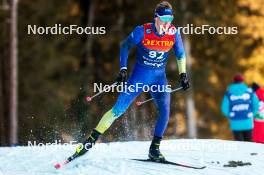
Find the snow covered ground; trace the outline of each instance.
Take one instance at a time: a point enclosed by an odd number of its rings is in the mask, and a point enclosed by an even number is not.
[[[176,166],[145,162],[141,162],[129,160],[135,158],[147,158],[147,155],[150,142],[137,141],[129,142],[123,142],[101,143],[97,144],[90,152],[68,164],[68,165],[57,171],[53,166],[56,162],[60,162],[72,154],[75,149],[76,145],[60,146],[30,147],[4,147],[0,148],[0,175],[50,175],[54,174],[69,175],[137,175],[211,175],[259,175],[264,174],[264,144],[216,140],[203,140],[180,139],[176,140],[166,140],[161,143],[161,151],[168,160],[183,163],[208,166],[205,169],[199,170],[185,168]],[[247,166],[232,168],[222,166],[231,160],[247,162],[251,162],[252,166]]]

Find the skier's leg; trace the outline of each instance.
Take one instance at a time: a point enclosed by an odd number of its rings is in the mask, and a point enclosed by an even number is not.
[[[244,141],[243,132],[241,131],[233,131],[233,135],[235,140],[238,141]]]
[[[147,71],[139,66],[136,66],[132,74],[127,83],[127,87],[126,92],[121,92],[114,106],[106,113],[103,116],[96,128],[97,132],[103,133],[108,129],[115,120],[123,114],[134,100],[142,91],[142,89],[131,89],[128,87],[136,87],[137,82],[138,83],[142,83],[144,85],[149,85],[152,80],[152,78]]]
[[[159,93],[155,93],[152,95],[154,99],[156,105],[158,109],[159,115],[158,119],[157,120],[155,128],[154,135],[155,136],[162,138],[166,128],[169,120],[170,108],[170,93],[168,92],[163,92]]]
[[[112,106],[114,107],[104,114],[96,128],[94,129],[93,130],[89,137],[80,145],[77,148],[74,156],[78,156],[82,155],[88,151],[95,143],[98,139],[100,135],[104,133],[111,125],[114,121],[116,119],[123,114],[132,102],[140,92],[131,92],[127,94],[128,93],[121,92],[116,103],[114,106]]]
[[[152,140],[149,151],[149,158],[155,161],[163,161],[165,160],[164,156],[160,153],[159,147],[165,130],[167,126],[169,118],[170,106],[170,93],[166,92],[156,92],[158,93],[153,93],[151,94],[154,99],[154,100],[159,112],[159,116],[157,121],[156,123],[153,140]]]
[[[251,142],[252,140],[252,130],[245,130],[247,131],[243,131],[244,138],[244,142],[245,141]]]
[[[101,133],[103,134],[112,124],[115,120],[123,114],[134,100],[138,95],[141,92],[137,91],[139,92],[132,92],[126,93],[122,92],[119,96],[116,103],[115,104],[109,111],[104,114],[99,123],[95,129],[96,130]]]

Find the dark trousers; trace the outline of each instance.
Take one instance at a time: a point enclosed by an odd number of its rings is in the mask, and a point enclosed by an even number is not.
[[[247,141],[251,142],[252,140],[252,130],[246,130],[242,131],[233,131],[234,139],[237,141]]]

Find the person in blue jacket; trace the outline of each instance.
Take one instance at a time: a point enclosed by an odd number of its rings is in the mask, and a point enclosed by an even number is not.
[[[136,61],[131,75],[127,82],[127,86],[134,85],[137,83],[141,83],[144,85],[168,85],[165,68],[168,59],[169,51],[173,49],[176,57],[180,78],[180,83],[184,90],[189,89],[189,84],[186,71],[186,57],[180,33],[171,23],[173,19],[173,12],[172,7],[166,0],[157,5],[154,16],[154,21],[152,22],[137,26],[122,43],[120,51],[120,71],[116,81],[119,83],[124,83],[127,79],[127,63],[129,51],[132,47],[137,47],[136,57]],[[88,138],[77,148],[73,157],[81,155],[88,151],[98,139],[98,137],[104,133],[112,124],[115,120],[123,114],[134,100],[142,91],[143,90],[123,92],[120,93],[116,102],[110,110],[104,114],[99,123]],[[154,100],[159,113],[149,151],[149,159],[156,161],[161,161],[165,160],[159,149],[160,143],[168,123],[170,108],[170,93],[165,91],[163,92],[150,92]]]
[[[230,127],[233,133],[234,137],[235,140],[240,141],[252,141],[252,137],[253,121],[254,117],[258,110],[259,101],[256,95],[252,89],[247,86],[244,82],[244,77],[240,74],[235,75],[233,79],[234,83],[230,84],[226,92],[222,101],[221,109],[224,115],[229,119]]]

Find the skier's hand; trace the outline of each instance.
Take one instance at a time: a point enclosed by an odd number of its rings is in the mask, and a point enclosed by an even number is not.
[[[187,76],[187,74],[185,73],[181,73],[180,76],[180,83],[183,88],[183,90],[187,90],[190,86]]]
[[[119,84],[123,82],[123,83],[126,82],[127,78],[127,70],[125,69],[121,69],[116,79],[116,82]]]

